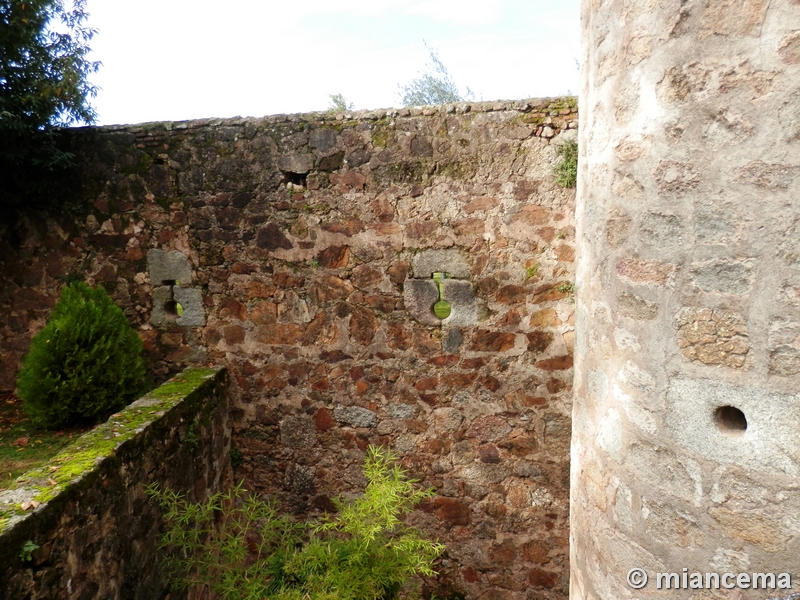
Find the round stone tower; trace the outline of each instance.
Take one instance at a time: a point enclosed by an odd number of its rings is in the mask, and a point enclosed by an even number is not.
[[[571,599],[615,600],[626,598],[784,598],[787,572],[795,591],[800,589],[800,0],[583,0],[582,19],[584,48],[580,117],[576,362],[571,474]],[[626,581],[633,568],[644,569],[649,579],[640,590]],[[774,573],[776,589],[761,589]]]

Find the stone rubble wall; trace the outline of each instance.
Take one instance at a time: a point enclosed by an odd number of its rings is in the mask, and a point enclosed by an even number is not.
[[[576,359],[572,454],[572,599],[785,597],[789,590],[656,590],[655,573],[792,573],[795,591],[800,590],[800,485],[800,395],[800,237],[800,4],[795,0],[733,2],[718,0],[699,2],[628,0],[602,3],[583,1],[584,68],[581,101],[581,159],[578,186],[578,245]],[[625,575],[635,567],[647,569],[651,582],[640,591],[629,587]]]
[[[0,251],[0,357],[4,368],[0,385],[10,387],[32,334],[43,324],[64,276],[74,274],[107,288],[139,330],[160,379],[185,364],[207,361],[226,365],[231,375],[233,443],[242,458],[235,475],[263,493],[276,494],[297,514],[329,509],[334,496],[361,490],[363,452],[369,444],[391,445],[413,477],[438,494],[411,518],[449,547],[438,580],[430,584],[442,596],[458,591],[470,598],[564,598],[568,585],[568,489],[573,327],[574,191],[557,186],[553,172],[558,146],[577,136],[576,100],[564,98],[332,114],[328,113],[94,128],[76,131],[91,211],[79,221],[29,214],[5,230]],[[442,322],[431,313],[439,293],[432,272],[448,273],[441,286],[452,313]]]
[[[20,476],[12,489],[0,491],[0,598],[11,600],[50,600],[56,598],[87,598],[153,600],[168,595],[168,586],[161,576],[158,547],[161,524],[160,509],[145,493],[146,486],[153,483],[185,494],[190,501],[201,501],[231,485],[229,407],[225,369],[187,369],[162,386],[156,388],[71,444],[44,466]],[[28,540],[39,546],[25,562],[19,555]]]

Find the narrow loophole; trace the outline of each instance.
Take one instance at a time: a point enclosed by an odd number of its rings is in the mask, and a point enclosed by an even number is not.
[[[731,406],[721,406],[716,409],[715,414],[715,421],[719,429],[726,433],[742,434],[747,428],[747,421],[744,413],[738,408]]]
[[[181,316],[179,314],[179,304],[173,300],[169,300],[164,305],[164,310],[166,314],[175,317]]]

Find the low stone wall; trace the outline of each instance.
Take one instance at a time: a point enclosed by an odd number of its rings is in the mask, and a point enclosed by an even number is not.
[[[230,485],[230,431],[228,423],[227,378],[225,369],[189,368],[124,409],[73,443],[46,465],[19,477],[15,488],[0,493],[0,598],[11,600],[67,598],[139,599],[152,600],[163,596],[167,588],[159,573],[157,546],[160,523],[159,508],[145,495],[145,486],[157,481],[162,487],[187,492],[188,498],[198,501]],[[28,540],[39,546],[26,561],[20,553]]]

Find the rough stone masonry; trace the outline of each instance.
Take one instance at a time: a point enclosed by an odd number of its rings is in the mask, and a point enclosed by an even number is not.
[[[412,476],[437,493],[412,520],[448,546],[440,577],[428,585],[436,594],[513,600],[564,598],[568,585],[568,490],[573,331],[574,191],[556,186],[553,172],[558,146],[577,135],[574,98],[334,114],[330,113],[83,129],[73,132],[83,166],[88,213],[77,221],[40,214],[21,214],[17,225],[0,224],[0,360],[0,385],[10,389],[31,337],[43,324],[65,278],[80,277],[109,290],[142,335],[158,380],[190,363],[225,364],[230,374],[237,473],[252,490],[278,496],[287,508],[299,514],[329,509],[337,493],[356,494],[364,484],[360,469],[367,444],[392,446]],[[441,321],[431,311],[440,293],[432,273],[445,273],[441,292],[452,313]]]
[[[574,600],[641,598],[784,598],[788,590],[657,590],[656,572],[792,573],[795,591],[800,589],[800,444],[800,237],[800,4],[797,0],[583,1],[584,66],[581,103],[581,159],[578,190],[578,246],[575,404],[573,416],[571,510],[571,596]],[[634,591],[625,580],[632,568],[646,569],[652,582]]]

